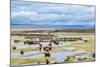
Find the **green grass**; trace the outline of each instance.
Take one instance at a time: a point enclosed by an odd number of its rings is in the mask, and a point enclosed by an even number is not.
[[[41,57],[39,58],[33,58],[29,59],[19,58],[13,59],[11,60],[11,64],[30,64],[38,63],[42,64],[40,63],[45,63],[45,59],[47,58]],[[50,62],[51,61],[55,60],[53,58],[49,58]]]

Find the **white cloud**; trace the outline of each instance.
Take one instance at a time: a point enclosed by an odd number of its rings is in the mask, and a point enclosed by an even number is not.
[[[70,24],[68,25],[74,24],[72,25],[77,24],[89,24],[93,25],[94,23],[94,19],[95,21],[94,16],[94,9],[96,9],[92,6],[86,6],[70,5],[57,4],[53,4],[37,3],[28,3],[24,2],[26,3],[23,2],[21,5],[21,2],[19,6],[18,3],[19,5],[19,2],[15,4],[13,4],[12,10],[12,14],[11,12],[13,22],[11,23],[18,23],[22,24],[26,23],[35,24],[49,24],[53,25],[51,24],[57,25],[61,25],[59,24],[65,25],[63,24],[67,25]],[[15,21],[17,20],[18,22]]]

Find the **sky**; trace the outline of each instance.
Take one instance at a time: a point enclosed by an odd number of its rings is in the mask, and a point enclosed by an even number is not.
[[[95,8],[96,7],[92,6],[87,5],[89,6],[77,5],[61,4],[47,3],[31,2],[14,1],[13,1],[11,3],[11,25],[24,25],[22,24],[26,25],[30,24],[31,25],[64,25],[69,26],[67,25],[76,26],[74,25],[79,26],[79,25],[82,26],[94,26],[95,24]]]

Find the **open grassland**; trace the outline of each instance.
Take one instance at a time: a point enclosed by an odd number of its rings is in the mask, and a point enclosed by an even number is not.
[[[21,64],[39,64],[43,63],[41,64],[45,63],[45,59],[47,59],[45,57],[41,57],[39,58],[33,58],[29,59],[21,58],[17,58],[12,60],[11,63],[12,64],[16,65]],[[53,58],[49,58],[50,61],[53,61],[55,59]]]
[[[59,41],[65,45],[59,46],[60,45],[53,46],[51,52],[62,51],[64,51],[71,50],[72,48],[73,52],[77,50],[81,51],[82,50],[86,51],[87,52],[91,52],[95,53],[95,34],[93,33],[74,33],[60,32],[55,33],[57,32],[52,33],[50,34],[56,35],[63,38],[64,37],[73,37],[71,38],[76,37],[86,38],[88,41],[86,42],[80,40],[78,41]],[[21,64],[42,64],[43,62],[43,65],[46,61],[44,60],[47,58],[43,57],[40,56],[39,58],[23,58],[21,57],[12,59],[11,57],[11,63],[12,65]],[[18,43],[18,44],[12,43],[11,46],[11,54],[16,53],[20,53],[21,49],[22,50],[25,52],[35,51],[40,52],[39,47],[34,48],[30,47],[32,48],[25,48],[13,50],[12,47],[15,46],[25,46],[29,44],[24,45],[24,43],[21,43],[22,44]],[[74,59],[76,58],[70,57],[71,58],[66,60],[63,62],[59,62],[62,63],[66,63],[75,62],[79,62],[90,61],[95,60],[95,58],[91,58],[83,59],[80,60],[80,59],[77,61],[73,61],[77,59]],[[12,35],[12,40],[17,39],[22,41],[23,42],[25,40],[26,40],[23,36],[19,37],[13,37]],[[44,46],[50,43],[48,42],[39,42]],[[49,58],[50,62],[55,61],[55,58]]]

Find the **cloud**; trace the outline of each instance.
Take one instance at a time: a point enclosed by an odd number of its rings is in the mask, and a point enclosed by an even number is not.
[[[12,19],[10,20],[12,21],[11,24],[31,24],[46,25],[94,25],[95,21],[94,15],[95,7],[91,6],[87,6],[73,5],[57,4],[40,3],[30,2],[24,2],[12,1],[11,8],[11,12],[12,10],[11,15]]]

